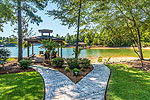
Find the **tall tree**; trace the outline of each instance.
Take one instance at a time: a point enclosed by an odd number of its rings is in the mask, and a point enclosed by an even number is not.
[[[82,4],[81,0],[80,1],[79,7],[78,18],[77,31],[77,36],[76,43],[76,47],[75,58],[78,58],[78,49],[79,51],[78,46],[79,37],[80,27],[80,19],[81,15],[80,17],[81,13],[81,8]]]
[[[0,3],[0,11],[1,9],[0,14],[0,31],[3,31],[3,27],[4,23],[11,22],[13,23],[15,20],[14,14],[15,14],[12,9],[11,6],[11,4],[7,2],[9,1],[7,0],[1,0]]]
[[[22,35],[23,45],[25,43],[24,39],[30,37],[34,36],[35,34],[33,30],[34,29],[30,27],[30,17],[28,16],[23,16],[22,19]],[[13,32],[18,34],[18,27],[15,26],[13,30],[12,29]],[[18,38],[17,39],[18,41]]]
[[[91,5],[90,2],[89,2],[86,0],[51,0],[51,2],[56,4],[58,8],[57,10],[48,11],[48,13],[47,14],[51,16],[54,16],[54,19],[60,19],[62,23],[60,24],[64,25],[68,25],[68,28],[75,26],[76,26],[77,30],[76,41],[76,49],[75,58],[77,58],[78,44],[79,40],[80,28],[82,26],[86,27],[84,26],[87,25],[85,26],[89,25],[90,26],[89,18],[88,14],[90,13],[90,10],[88,10],[92,8],[88,7]],[[83,7],[81,12],[81,4]],[[82,1],[83,2],[85,3],[82,5]]]
[[[143,59],[143,55],[141,41],[141,37],[145,30],[149,29],[148,27],[150,26],[149,22],[150,22],[149,18],[150,12],[150,1],[146,0],[112,0],[105,6],[109,9],[102,10],[98,9],[99,5],[96,6],[95,11],[99,11],[94,15],[96,17],[98,13],[103,15],[103,17],[98,19],[99,20],[94,20],[95,22],[99,24],[99,28],[106,30],[106,31],[103,32],[111,33],[112,35],[112,33],[118,36],[120,35],[121,36],[127,37],[138,47],[138,51],[137,51],[134,49],[136,53],[139,57],[141,61],[141,63],[144,58]],[[143,67],[143,64],[142,65]]]
[[[11,4],[11,7],[14,13],[17,12],[17,16],[15,17],[17,17],[18,29],[18,60],[19,62],[22,58],[22,15],[28,17],[30,17],[30,22],[32,23],[36,23],[38,26],[41,21],[42,23],[41,17],[40,17],[35,14],[39,11],[37,10],[43,10],[46,6],[48,2],[48,0],[24,0],[26,1],[22,0],[9,0],[8,3],[9,4]]]

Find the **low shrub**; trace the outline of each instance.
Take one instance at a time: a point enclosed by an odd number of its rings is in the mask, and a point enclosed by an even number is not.
[[[51,59],[51,61],[50,61],[53,66],[58,67],[63,67],[61,66],[65,63],[64,62],[63,58],[53,58],[55,59]]]
[[[76,68],[75,67],[72,71],[74,75],[78,75],[80,72],[80,70]]]
[[[0,51],[0,64],[4,67],[5,62],[6,62],[10,55],[10,51],[9,50],[5,48],[1,48]]]
[[[90,60],[86,58],[80,58],[79,61],[81,65],[82,68],[86,68],[90,67]]]
[[[66,67],[65,70],[65,72],[70,72],[70,71],[69,67]]]
[[[75,68],[79,68],[79,63],[77,58],[68,58],[67,60],[66,58],[67,65],[68,63],[69,68],[74,69]]]
[[[20,62],[19,60],[19,65],[21,68],[22,69],[26,69],[31,65],[31,61],[29,60],[21,60]]]
[[[83,68],[82,66],[81,71],[85,71],[84,66]]]

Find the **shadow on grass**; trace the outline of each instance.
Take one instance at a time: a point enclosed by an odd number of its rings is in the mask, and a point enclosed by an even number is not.
[[[107,100],[149,100],[150,98],[150,73],[144,72],[146,71],[141,71],[141,70],[129,67],[127,65],[119,64],[115,64],[113,65],[109,64],[107,65],[111,70],[111,75],[108,86],[107,93],[107,97],[106,95]]]
[[[36,100],[34,99],[39,100],[43,100],[44,96],[44,83],[42,79],[42,78],[38,72],[23,72],[25,73],[20,73],[8,74],[0,75],[0,100]]]

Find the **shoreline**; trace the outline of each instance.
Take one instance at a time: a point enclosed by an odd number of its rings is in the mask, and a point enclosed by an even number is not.
[[[90,48],[86,48],[89,49],[133,49],[133,47],[92,47]],[[144,47],[141,49],[148,49],[149,51],[150,47]],[[134,48],[139,49],[137,47]]]
[[[130,61],[139,60],[139,58],[137,57],[111,57],[109,62],[121,62]],[[100,63],[96,60],[98,60],[98,57],[86,57],[91,60],[91,63]],[[103,57],[103,61],[108,59],[110,57]],[[149,58],[144,58],[147,59]]]
[[[95,46],[88,47],[90,46],[88,46],[84,49],[133,49],[133,47],[103,47]],[[147,50],[145,49],[150,50],[150,47],[142,47],[142,49]],[[75,48],[75,46],[70,46],[68,47],[63,47],[66,48]],[[135,49],[138,49],[136,46]],[[4,48],[4,47],[0,47],[0,48]],[[5,47],[7,48],[9,48],[9,47]],[[11,48],[12,47],[10,47],[10,48]]]
[[[100,47],[96,46],[92,46],[90,47],[86,47],[86,49],[133,49],[133,47]],[[141,48],[143,49],[146,50],[144,49],[150,50],[150,47],[145,47]],[[73,46],[69,46],[71,47],[64,47],[67,48],[76,48]],[[135,49],[138,49],[136,46]]]

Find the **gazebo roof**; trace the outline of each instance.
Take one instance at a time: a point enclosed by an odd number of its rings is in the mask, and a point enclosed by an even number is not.
[[[49,36],[48,35],[44,35],[42,36],[37,36],[24,39],[26,41],[34,43],[38,43],[40,41],[45,40],[49,40]],[[51,36],[50,38],[55,41],[57,42],[61,42],[65,41],[65,39],[59,38],[58,38]]]
[[[79,45],[86,45],[86,43],[82,42],[78,42]]]
[[[37,30],[41,33],[53,33],[53,30],[45,29],[44,29]]]

